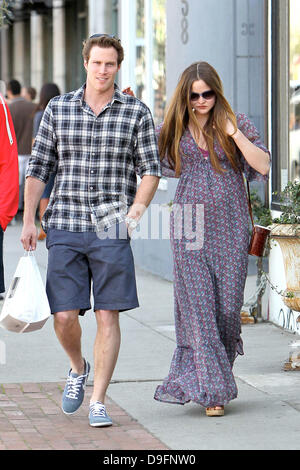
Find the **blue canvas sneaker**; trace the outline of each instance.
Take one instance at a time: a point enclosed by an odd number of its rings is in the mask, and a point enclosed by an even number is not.
[[[98,401],[90,404],[89,415],[89,421],[91,426],[96,427],[112,426],[112,421],[106,411],[105,405]]]
[[[85,388],[90,370],[90,364],[84,359],[85,366],[84,373],[81,375],[72,372],[71,368],[68,375],[66,386],[63,393],[62,400],[62,409],[65,414],[74,414],[81,405],[83,401],[84,397]]]

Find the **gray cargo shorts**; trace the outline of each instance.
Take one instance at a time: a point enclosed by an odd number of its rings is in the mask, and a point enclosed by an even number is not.
[[[52,314],[59,312],[71,310],[80,310],[80,315],[84,315],[91,307],[91,290],[94,298],[94,310],[112,310],[123,311],[133,309],[139,306],[137,294],[134,264],[129,235],[122,238],[99,237],[96,232],[72,232],[50,228],[47,232],[48,266],[47,273],[46,290]]]

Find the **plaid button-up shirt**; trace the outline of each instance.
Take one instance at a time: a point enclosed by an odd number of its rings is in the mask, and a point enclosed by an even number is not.
[[[104,107],[97,117],[83,98],[85,85],[81,89],[53,98],[49,103],[44,113],[34,145],[26,174],[47,183],[51,173],[56,170],[56,177],[49,204],[43,218],[43,229],[53,228],[75,232],[98,231],[124,220],[126,214],[135,197],[137,186],[136,173],[141,177],[145,175],[161,176],[161,171],[154,125],[151,113],[147,106],[134,97],[122,93],[116,85],[112,101]]]

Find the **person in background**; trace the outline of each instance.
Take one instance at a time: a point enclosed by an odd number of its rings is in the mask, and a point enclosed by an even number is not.
[[[250,181],[267,181],[270,167],[270,154],[261,141],[257,129],[245,114],[234,113],[224,95],[222,82],[215,69],[206,62],[198,62],[191,65],[184,71],[178,84],[163,123],[157,127],[158,142],[163,175],[179,178],[171,218],[170,236],[174,262],[174,284],[176,337],[177,345],[172,360],[169,374],[161,385],[157,387],[154,398],[159,401],[178,404],[183,404],[192,401],[206,408],[206,416],[224,416],[224,406],[237,396],[237,388],[232,371],[234,362],[238,354],[243,354],[240,316],[247,273],[249,239],[247,198],[242,174]]]
[[[30,157],[32,145],[33,121],[33,114],[36,106],[34,103],[30,102],[21,96],[21,85],[18,80],[13,79],[8,82],[6,92],[9,103],[9,107],[15,131],[18,149],[19,171],[19,209],[23,211],[24,194],[25,174],[28,162]]]
[[[33,143],[37,134],[39,127],[41,121],[45,110],[50,100],[56,96],[60,95],[60,91],[58,87],[55,83],[47,83],[42,86],[39,97],[39,102],[36,108],[33,121]],[[53,188],[56,174],[55,170],[51,175],[49,180],[42,195],[39,205],[39,213],[40,223],[47,207],[49,202],[51,192]],[[40,224],[40,230],[38,236],[38,240],[43,240],[46,238],[46,234]]]
[[[21,94],[22,97],[26,99],[26,100],[30,102],[34,102],[36,98],[37,93],[35,88],[29,86],[27,87],[22,87]]]
[[[3,236],[8,224],[16,214],[18,210],[19,188],[18,161],[18,154],[16,138],[11,115],[3,96],[0,93],[0,299],[4,299],[1,294],[5,292],[3,257]]]

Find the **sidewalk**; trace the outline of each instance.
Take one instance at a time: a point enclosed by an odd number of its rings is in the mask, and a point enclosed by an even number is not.
[[[61,397],[65,382],[6,384],[2,385],[0,391],[0,450],[127,450],[164,450],[168,448],[110,399],[106,403],[115,426],[99,429],[90,427],[87,423],[89,397],[91,393],[91,387],[87,387],[84,403],[75,415],[68,416],[61,412]]]
[[[115,425],[105,429],[92,429],[87,420],[89,396],[93,379],[91,374],[84,403],[79,411],[71,417],[64,415],[60,409],[61,392],[69,366],[68,361],[55,336],[51,317],[41,331],[20,335],[0,329],[0,339],[5,345],[6,360],[0,367],[0,443],[0,449],[103,449],[138,450],[171,449],[175,450],[252,449],[299,449],[300,418],[300,372],[284,372],[283,367],[288,355],[288,345],[298,337],[269,323],[242,326],[245,356],[237,358],[234,370],[239,390],[239,397],[227,406],[224,418],[206,418],[204,409],[193,403],[182,406],[158,403],[153,398],[155,388],[168,373],[170,362],[175,346],[173,311],[173,288],[171,283],[137,269],[137,277],[140,305],[138,309],[122,313],[120,317],[122,341],[118,363],[108,391],[107,406]],[[7,288],[13,275],[19,258],[24,253],[19,241],[21,228],[19,224],[7,228],[4,245]],[[83,335],[83,353],[93,365],[92,355],[95,332],[95,321],[92,312],[88,312],[81,320]],[[45,277],[47,257],[44,241],[38,245],[36,254],[42,276]],[[245,299],[249,298],[255,287],[255,277],[250,276],[247,280]]]

